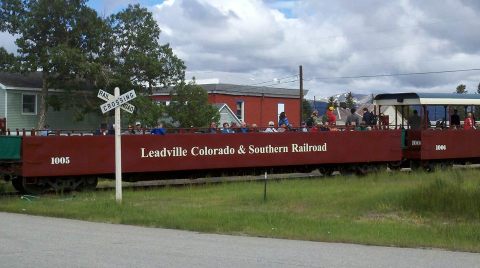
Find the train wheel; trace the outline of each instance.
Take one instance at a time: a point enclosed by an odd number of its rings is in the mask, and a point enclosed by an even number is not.
[[[13,180],[12,179],[12,184],[16,190],[23,194],[40,195],[46,192],[50,187],[47,185],[34,178],[31,178],[19,177]]]
[[[410,167],[412,171],[416,171],[419,170],[422,166],[420,162],[421,161],[411,160],[410,163]]]
[[[401,169],[402,167],[402,162],[400,161],[398,162],[389,162],[388,164],[388,168],[392,171],[397,171]]]
[[[93,176],[89,176],[91,177],[85,177],[83,186],[84,185],[83,189],[88,191],[92,191],[95,190],[98,183],[98,178]]]
[[[340,168],[339,166],[339,171],[342,176],[347,176],[354,175],[356,171],[355,168],[355,166],[350,167],[348,166],[341,166]]]
[[[443,170],[451,168],[453,168],[453,162],[451,161],[441,161],[443,162],[439,162],[435,164],[435,169]]]
[[[357,166],[355,171],[356,175],[360,176],[364,176],[368,174],[370,170],[370,167],[367,165],[361,165]]]
[[[335,171],[333,167],[321,167],[320,166],[319,171],[323,176],[328,177],[332,176],[333,172]]]
[[[13,178],[11,182],[13,187],[16,188],[14,189],[21,193],[25,193],[25,189],[23,187],[22,183],[22,179],[17,177],[18,178]]]

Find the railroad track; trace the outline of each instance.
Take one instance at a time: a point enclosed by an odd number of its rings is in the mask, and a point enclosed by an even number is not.
[[[214,177],[190,179],[178,179],[156,180],[133,182],[124,182],[122,188],[125,189],[142,189],[171,186],[182,186],[195,185],[210,184],[228,182],[253,181],[260,181],[265,180],[265,175],[261,175],[255,176],[249,175],[247,176]],[[298,173],[276,174],[267,174],[266,180],[294,179],[295,178],[312,178],[321,176],[320,172],[314,172],[310,173]],[[19,196],[25,198],[33,198],[36,196],[30,195],[23,195],[18,192],[6,192],[4,193],[0,193],[0,197],[10,197]],[[112,185],[98,185],[94,191],[106,191],[115,190],[115,186],[113,182]],[[49,191],[44,194],[56,194],[55,191]]]

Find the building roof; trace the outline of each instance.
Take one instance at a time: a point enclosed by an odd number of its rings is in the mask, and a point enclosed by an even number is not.
[[[374,97],[374,103],[377,105],[480,105],[480,94],[469,94],[447,93],[396,93],[394,94],[380,94]]]
[[[254,86],[243,85],[225,84],[220,83],[218,84],[204,84],[198,85],[203,88],[210,94],[219,94],[236,95],[259,96],[275,97],[294,98],[299,98],[299,89],[281,88]],[[168,95],[173,88],[158,88],[154,90],[153,95]],[[304,90],[304,94],[305,96],[309,90]]]
[[[42,88],[42,72],[36,72],[24,74],[16,73],[0,72],[0,84],[8,88]]]
[[[222,124],[226,122],[231,124],[232,120],[235,121],[236,124],[240,124],[242,123],[241,120],[239,120],[235,113],[232,111],[226,103],[214,103],[216,104],[212,104],[217,108],[220,113],[221,117],[220,118],[220,122],[218,123]],[[231,120],[226,120],[228,119],[224,117],[226,116],[222,116],[222,113],[226,112]]]

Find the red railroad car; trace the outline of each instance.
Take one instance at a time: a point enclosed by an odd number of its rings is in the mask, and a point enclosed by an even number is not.
[[[462,125],[452,125],[450,121],[451,116],[454,110],[459,110],[459,116],[461,120],[469,113],[475,114],[476,108],[480,103],[480,94],[474,94],[422,93],[400,93],[398,94],[381,94],[376,96],[374,102],[378,107],[383,106],[392,106],[403,115],[402,118],[394,118],[395,124],[392,128],[397,129],[404,129],[404,140],[402,140],[404,157],[403,166],[415,168],[423,167],[431,171],[436,165],[443,166],[450,166],[455,163],[459,164],[472,163],[479,163],[480,157],[480,132],[478,128],[464,129]],[[410,125],[407,118],[412,115],[414,109],[416,110],[421,119],[419,128],[414,130]],[[441,119],[432,121],[435,112]]]
[[[331,131],[311,133],[296,132],[270,133],[202,134],[197,133],[156,135],[122,135],[122,170],[125,180],[141,180],[164,177],[168,175],[218,173],[245,173],[249,170],[269,171],[312,170],[317,168],[328,175],[335,170],[362,172],[378,168],[378,164],[401,161],[402,156],[400,141],[401,131],[380,131]],[[47,187],[62,188],[75,188],[95,185],[98,176],[111,176],[114,172],[114,136],[23,136],[21,143],[21,157],[8,175],[19,189],[31,189]]]

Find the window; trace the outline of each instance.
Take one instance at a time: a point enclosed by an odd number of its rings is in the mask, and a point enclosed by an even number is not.
[[[22,94],[22,114],[29,114],[36,115],[37,113],[37,98],[36,94]]]
[[[285,104],[283,103],[278,103],[277,108],[277,118],[279,117],[280,113],[284,112],[285,110]]]
[[[244,101],[237,101],[236,104],[236,115],[238,119],[244,121]]]

